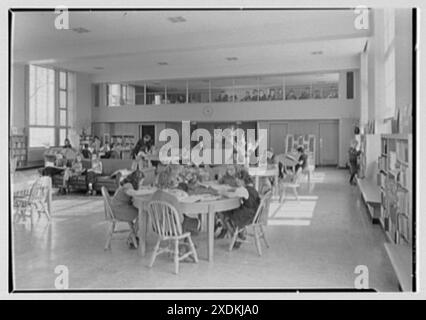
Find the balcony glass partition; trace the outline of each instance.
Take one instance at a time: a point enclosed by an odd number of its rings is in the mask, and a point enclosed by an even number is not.
[[[259,78],[259,101],[266,101],[283,100],[283,83],[284,79],[283,76],[264,76]]]
[[[339,97],[339,72],[332,73],[314,73],[310,74],[253,76],[229,78],[177,80],[137,81],[122,84],[118,83],[112,84],[107,84],[107,106],[137,105],[198,103],[245,102],[279,101],[284,100],[327,99],[334,99]]]
[[[154,104],[156,105],[165,104],[165,93],[166,95],[165,86],[165,82],[157,81],[153,82],[147,82],[146,85],[146,104],[150,105]]]
[[[236,102],[243,102],[258,101],[259,97],[258,90],[259,86],[258,79],[257,77],[246,77],[242,78],[239,78],[235,79],[235,90]]]
[[[286,100],[322,99],[338,98],[338,93],[339,73],[319,73],[317,74],[310,74],[286,76],[285,83]]]
[[[188,94],[189,92],[188,101],[190,103],[209,103],[210,101],[210,80],[204,79],[200,79],[202,80],[189,80],[188,83]]]
[[[166,87],[167,96],[166,103],[169,104],[177,104],[186,103],[187,101],[186,97],[187,95],[187,81],[185,80],[178,80],[174,81],[168,81],[165,83]]]
[[[233,102],[235,93],[234,88],[234,80],[230,78],[226,78],[222,79],[215,79],[211,80],[211,92],[212,102]]]

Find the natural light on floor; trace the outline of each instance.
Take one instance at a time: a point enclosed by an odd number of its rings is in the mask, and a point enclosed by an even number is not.
[[[270,208],[268,221],[268,225],[283,225],[304,226],[308,226],[310,225],[318,198],[318,196],[299,196],[299,202],[295,199],[288,199],[282,203],[274,202],[270,204]]]

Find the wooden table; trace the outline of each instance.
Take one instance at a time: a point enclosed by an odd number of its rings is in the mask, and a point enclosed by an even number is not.
[[[215,213],[218,212],[230,210],[238,208],[241,204],[239,198],[227,198],[211,201],[203,201],[191,203],[180,202],[181,212],[188,215],[199,215],[197,214],[207,215],[208,245],[208,261],[213,262],[214,242],[214,231]],[[151,196],[136,196],[134,199],[134,205],[138,208],[139,216],[139,248],[141,256],[145,256],[146,252],[146,242],[148,231],[149,221],[149,217],[144,206],[150,201]]]

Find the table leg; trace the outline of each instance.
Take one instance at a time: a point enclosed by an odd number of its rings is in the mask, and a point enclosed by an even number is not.
[[[139,232],[139,252],[141,256],[145,256],[146,252],[146,242],[147,238],[148,222],[148,215],[144,210],[144,204],[139,205],[138,213],[138,217],[139,229],[138,234]]]
[[[211,263],[213,260],[214,240],[214,223],[215,213],[214,209],[212,205],[209,205],[208,220],[208,259]]]
[[[256,175],[255,180],[255,188],[258,192],[259,190],[259,179],[260,181],[259,175]]]

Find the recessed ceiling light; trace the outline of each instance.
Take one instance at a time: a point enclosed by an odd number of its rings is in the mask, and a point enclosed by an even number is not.
[[[91,31],[87,29],[82,27],[78,27],[76,28],[72,28],[71,30],[75,32],[80,34],[84,33],[88,33]]]
[[[186,19],[184,17],[180,16],[176,16],[174,17],[169,17],[168,20],[173,23],[179,23],[186,22]]]
[[[239,59],[236,57],[226,57],[226,60],[231,61],[235,61]]]
[[[157,64],[161,66],[165,66],[169,64],[166,62],[158,62]]]
[[[323,53],[323,51],[313,51],[312,50],[311,55],[322,55]]]

